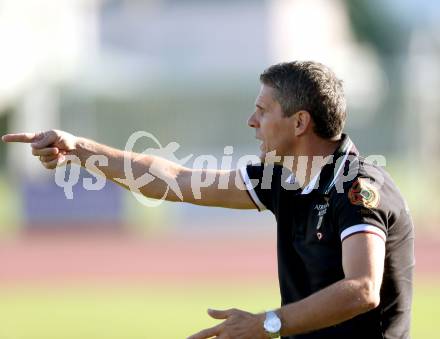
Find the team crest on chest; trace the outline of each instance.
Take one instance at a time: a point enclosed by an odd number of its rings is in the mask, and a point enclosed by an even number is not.
[[[348,197],[350,202],[354,205],[363,206],[369,208],[373,208],[377,207],[379,203],[380,197],[378,190],[374,185],[369,182],[369,179],[362,178],[358,178],[353,184],[348,193]]]

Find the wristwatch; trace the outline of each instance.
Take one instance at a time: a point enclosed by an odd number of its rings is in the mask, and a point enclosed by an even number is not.
[[[273,311],[270,311],[266,312],[266,317],[263,325],[267,335],[271,338],[279,338],[280,336],[281,324],[282,326],[281,321],[277,314]]]

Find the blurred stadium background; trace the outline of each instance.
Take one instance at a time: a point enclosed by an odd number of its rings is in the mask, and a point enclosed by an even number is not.
[[[154,134],[163,145],[176,140],[181,146],[177,155],[200,154],[222,155],[225,146],[234,145],[233,160],[258,150],[251,130],[245,125],[259,87],[258,74],[271,63],[297,59],[314,59],[330,65],[345,82],[349,103],[348,132],[364,154],[384,154],[387,167],[407,199],[415,221],[417,262],[413,330],[413,338],[436,338],[440,296],[439,176],[440,126],[440,2],[433,0],[242,0],[238,1],[116,0],[3,0],[0,4],[0,133],[60,128],[123,149],[130,134],[140,129]],[[174,338],[186,336],[213,323],[204,312],[209,307],[239,307],[256,312],[279,305],[276,272],[274,219],[267,213],[230,211],[167,203],[155,208],[142,207],[131,194],[108,182],[103,191],[87,192],[78,184],[74,189],[74,200],[67,200],[61,188],[54,184],[54,173],[43,170],[29,152],[29,145],[0,145],[0,339],[155,338]],[[84,171],[81,178],[92,177]]]

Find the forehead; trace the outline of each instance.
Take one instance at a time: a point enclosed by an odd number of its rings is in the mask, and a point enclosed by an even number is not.
[[[274,94],[274,88],[271,87],[263,84],[264,85],[261,85],[260,91],[256,99],[255,105],[260,106],[267,108],[267,107],[272,105],[276,102]]]

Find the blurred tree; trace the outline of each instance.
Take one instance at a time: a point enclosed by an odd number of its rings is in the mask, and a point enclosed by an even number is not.
[[[396,7],[392,1],[372,0],[345,0],[354,35],[361,42],[369,44],[377,51],[382,68],[386,75],[389,87],[387,97],[379,109],[376,120],[371,122],[371,126],[355,132],[361,139],[366,140],[377,150],[386,154],[400,157],[405,155],[405,150],[410,145],[401,142],[409,143],[408,139],[402,139],[402,134],[395,127],[395,121],[405,121],[405,117],[408,113],[405,109],[405,96],[406,85],[404,81],[404,68],[407,60],[410,35],[413,23],[411,17],[406,15]],[[372,138],[371,135],[386,136],[386,144],[383,138]]]
[[[8,131],[8,127],[7,129],[8,123],[8,117],[11,112],[10,110],[6,110],[2,112],[0,112],[0,135],[5,135]],[[4,169],[6,164],[6,145],[2,142],[0,142],[0,169]]]
[[[399,11],[394,11],[391,2],[376,0],[344,0],[346,4],[354,33],[360,41],[368,42],[375,46],[379,53],[383,55],[386,54],[405,53],[409,40],[409,34],[411,23],[399,16]]]

